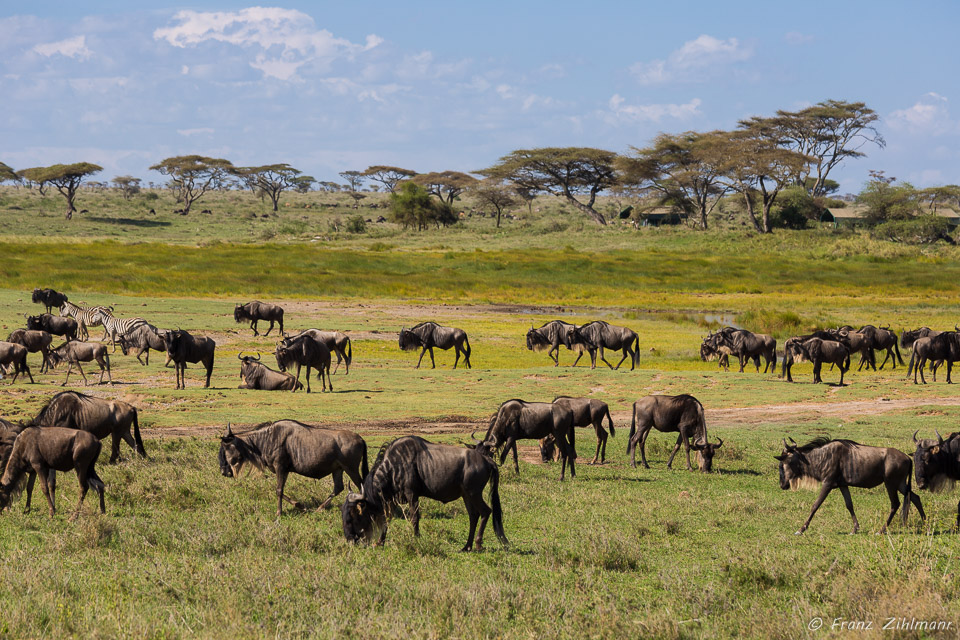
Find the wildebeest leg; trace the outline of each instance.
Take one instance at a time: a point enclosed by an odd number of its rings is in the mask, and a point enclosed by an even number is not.
[[[840,377],[839,386],[843,386],[844,385],[843,381],[845,373],[846,373],[847,369],[845,369],[842,363],[839,366],[841,375]]]
[[[434,352],[433,347],[429,347],[429,352],[431,359],[432,369],[435,369],[435,367]]]
[[[682,432],[678,437],[675,447],[668,460],[667,467],[668,468],[672,469],[672,463],[676,454],[680,450],[681,445],[684,441],[684,437]],[[688,471],[690,467],[689,464],[689,457],[688,460]]]
[[[822,366],[822,362],[818,360],[814,363],[813,380],[814,383],[818,383],[822,382],[821,375]]]
[[[597,438],[597,445],[594,459],[588,464],[594,465],[596,464],[601,452],[601,442],[605,443],[605,439],[603,436],[607,435],[602,429],[602,427],[595,426]]]
[[[466,495],[464,495],[463,499],[470,521],[468,540],[460,552],[465,552],[470,551],[473,547],[473,543],[479,517],[479,513],[473,501]],[[481,547],[478,544],[478,549]]]
[[[337,469],[332,474],[334,486],[333,491],[323,503],[318,507],[318,511],[321,510],[328,509],[330,506],[334,497],[340,494],[344,490],[343,477],[343,469]]]
[[[306,383],[307,393],[311,392],[310,391],[309,366],[307,368],[307,374]],[[301,373],[301,369],[302,365],[298,361],[297,368],[296,381],[299,382],[299,378]],[[296,383],[292,391],[292,393],[296,391]]]
[[[423,357],[427,351],[427,347],[423,347],[417,364],[415,368],[419,369],[421,365]]]
[[[26,503],[24,507],[24,513],[29,513],[31,509],[31,504],[32,494],[36,478],[36,472],[31,470],[28,474],[28,477],[26,489]]]
[[[48,479],[47,469],[41,466],[35,466],[34,469],[40,480],[41,485],[41,489],[47,499],[49,507],[49,514],[51,518],[54,516],[55,508],[54,499]]]
[[[280,518],[282,511],[282,507],[284,496],[284,488],[288,473],[285,469],[279,468],[276,473],[277,481],[277,485],[276,492],[278,500],[277,517]]]
[[[88,481],[88,469],[81,466],[78,466],[76,470],[78,479],[80,486],[80,494],[78,503],[76,509],[67,521],[72,522],[79,517],[85,497],[89,488]]]
[[[555,367],[559,365],[559,361],[558,357],[559,353],[559,344],[554,346],[548,351],[548,355],[555,363]]]
[[[631,355],[629,344],[623,348],[623,355],[621,359],[615,367],[612,367],[616,370],[618,370],[622,363],[628,356],[628,354]]]
[[[574,362],[571,366],[575,367],[579,361],[582,357],[583,353],[583,350],[580,350]],[[558,353],[559,353],[559,348],[557,349]],[[557,362],[558,364],[558,360],[557,358]]]
[[[254,336],[259,336],[259,335],[257,327],[258,323],[258,320],[253,320],[251,323],[250,327],[253,331],[254,332]]]
[[[489,517],[493,510],[483,501],[482,494],[477,497],[475,509],[479,511],[480,516],[479,527],[475,542],[475,547],[478,551],[483,549],[483,536]]]
[[[335,374],[339,368],[342,359],[341,354],[341,350],[337,347],[336,346],[333,352],[334,353],[335,353],[337,358],[337,362],[335,367],[332,373]]]
[[[951,376],[952,368],[952,363],[953,361],[948,358],[946,361],[947,373],[946,380],[947,384],[952,384]]]
[[[883,361],[879,367],[879,370],[883,370],[884,366],[891,357],[891,351],[888,347],[885,357]],[[894,357],[893,364],[893,368],[896,369],[896,360]]]
[[[839,489],[843,497],[846,507],[850,514],[853,521],[853,529],[852,534],[856,534],[859,530],[859,524],[855,514],[851,496],[847,486],[844,485],[839,487]],[[893,516],[891,513],[891,519]]]
[[[102,385],[104,373],[110,370],[108,366],[105,367],[105,363],[98,358],[97,363],[100,367],[101,371],[99,380],[97,385]],[[112,374],[109,378],[109,381],[112,385]]]
[[[510,447],[512,450],[512,454],[515,468],[515,472],[519,474],[518,454],[518,450],[517,443],[515,439],[510,439]]]
[[[834,487],[827,481],[824,481],[817,499],[814,503],[810,513],[807,519],[801,527],[795,534],[799,535],[805,532],[816,512],[822,504],[827,496]]]
[[[111,451],[111,455],[109,461],[110,464],[114,464],[117,460],[119,458],[120,440],[121,439],[115,431],[112,435]]]
[[[606,364],[612,370],[614,369],[613,365],[610,364],[605,358],[604,352],[604,348],[601,344],[601,346],[599,346],[599,354],[600,360]]]
[[[272,320],[270,320],[270,325],[268,329],[265,333],[264,335],[265,337],[269,335],[270,331],[274,328],[274,321]]]
[[[459,361],[461,353],[461,349],[459,345],[458,344],[454,344],[455,354],[455,362],[453,368],[455,370]]]
[[[411,494],[407,494],[407,500],[410,507],[411,516],[410,517],[415,537],[420,537],[419,524],[420,519],[419,498]]]
[[[646,440],[650,432],[652,425],[641,425],[635,437],[634,445],[631,458],[631,464],[635,469],[636,465],[635,459],[636,447],[637,441],[639,444],[641,455],[641,461],[644,467],[650,469],[649,465],[646,460],[645,455],[645,446]]]
[[[329,391],[332,393],[333,391],[332,380],[329,367],[329,363],[327,363],[325,367],[326,377],[326,382],[329,387]],[[325,365],[321,365],[322,367]]]
[[[897,485],[892,484],[889,480],[885,483],[891,504],[891,508],[887,519],[880,531],[881,534],[885,533],[888,526],[893,519],[898,509],[900,508],[901,502],[898,494]]]

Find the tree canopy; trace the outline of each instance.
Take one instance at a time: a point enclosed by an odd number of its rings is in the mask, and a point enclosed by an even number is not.
[[[122,194],[125,199],[129,199],[140,191],[141,179],[127,175],[117,176],[111,181]]]
[[[82,162],[71,164],[57,164],[46,167],[38,167],[25,169],[18,172],[20,176],[39,185],[52,184],[67,201],[66,219],[71,219],[76,210],[75,205],[75,197],[80,186],[87,177],[102,171],[103,167],[90,163]]]
[[[18,181],[20,178],[14,170],[10,167],[4,163],[0,162],[0,183],[8,181]]]
[[[286,164],[274,164],[255,167],[242,167],[233,169],[233,173],[246,183],[254,190],[270,198],[274,213],[278,211],[280,194],[287,189],[296,188],[298,176],[302,175],[300,171]]]
[[[149,168],[171,178],[172,187],[177,194],[178,201],[184,204],[182,215],[187,215],[192,205],[211,189],[219,189],[234,170],[232,163],[226,159],[206,157],[197,155],[189,155],[168,158]]]
[[[432,195],[452,206],[453,201],[466,190],[477,183],[477,179],[465,173],[454,171],[443,171],[415,175],[411,180],[415,183],[423,187]]]
[[[496,215],[496,227],[500,227],[502,214],[505,209],[515,206],[519,203],[518,195],[510,186],[494,179],[489,178],[478,182],[475,186],[470,189],[470,194],[482,208],[492,208]]]
[[[393,166],[378,165],[367,168],[362,174],[375,182],[382,184],[385,189],[391,193],[394,193],[398,183],[417,175],[415,171]]]
[[[450,205],[443,201],[434,199],[425,188],[411,181],[402,182],[397,190],[390,195],[390,218],[397,223],[402,224],[404,228],[411,227],[421,230],[433,223],[438,227],[455,223],[457,219]]]

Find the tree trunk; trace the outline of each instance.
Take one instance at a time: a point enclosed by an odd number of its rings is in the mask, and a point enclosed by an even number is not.
[[[600,213],[591,207],[580,202],[571,195],[569,194],[564,197],[581,211],[591,217],[594,221],[603,226],[607,224],[605,217]]]
[[[708,230],[707,208],[706,203],[700,202],[698,205],[699,211],[700,225],[703,230]]]
[[[751,221],[756,231],[760,233],[764,232],[754,210],[754,205],[748,193],[743,191],[742,194],[746,203],[747,211]]]
[[[501,219],[501,211],[499,208],[497,211],[497,218],[496,227],[500,229]]]

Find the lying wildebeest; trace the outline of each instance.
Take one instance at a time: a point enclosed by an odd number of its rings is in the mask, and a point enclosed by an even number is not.
[[[576,398],[565,396],[557,396],[552,403],[565,407],[573,413],[573,427],[584,427],[593,426],[597,436],[597,447],[594,459],[588,464],[596,464],[599,457],[601,464],[605,461],[605,451],[608,435],[603,426],[603,421],[606,417],[611,436],[615,436],[615,430],[607,403],[597,399],[587,398]],[[552,434],[547,438],[552,439]]]
[[[618,369],[627,357],[631,357],[631,371],[639,362],[639,339],[637,333],[628,328],[609,324],[603,321],[594,321],[583,325],[575,327],[571,339],[572,344],[580,351],[573,366],[577,364],[585,349],[590,353],[592,369],[596,367],[597,350],[599,350],[600,359],[612,369]],[[622,350],[622,357],[616,366],[611,365],[604,357],[604,349],[608,349],[613,351]]]
[[[574,461],[576,457],[573,412],[561,404],[534,402],[512,399],[501,404],[496,414],[490,419],[488,429],[482,442],[478,442],[477,447],[493,456],[496,451],[500,451],[501,466],[512,449],[515,471],[519,474],[517,440],[526,439],[538,440],[551,434],[560,450],[562,464],[560,480],[564,479],[566,466],[569,462],[572,477],[575,477]]]
[[[950,433],[945,440],[937,431],[935,440],[930,439],[918,440],[916,431],[912,437],[916,447],[913,458],[917,486],[919,490],[928,489],[933,492],[938,492],[953,488],[957,480],[960,480],[960,433]],[[957,526],[960,530],[960,502],[957,504]]]
[[[7,342],[19,344],[25,347],[29,353],[41,352],[42,360],[40,371],[42,373],[49,367],[49,347],[52,341],[52,335],[47,332],[39,330],[17,329],[12,332],[7,339]]]
[[[298,383],[302,367],[306,367],[306,392],[311,393],[310,380],[310,369],[315,368],[322,383],[322,390],[326,392],[328,381],[330,390],[333,391],[332,380],[330,376],[331,356],[330,351],[324,342],[315,340],[309,335],[302,335],[286,338],[277,345],[274,353],[281,372],[296,366],[296,374],[295,378]]]
[[[665,433],[678,433],[677,441],[667,463],[667,468],[672,468],[672,463],[681,446],[685,447],[687,470],[692,470],[690,452],[691,448],[698,452],[698,466],[701,471],[708,471],[712,469],[712,457],[716,446],[708,447],[695,447],[691,445],[708,445],[708,440],[704,409],[699,400],[687,393],[675,396],[663,395],[648,395],[633,403],[630,435],[627,452],[631,457],[631,466],[636,467],[636,448],[639,443],[642,465],[649,469],[645,456],[645,442],[652,428]]]
[[[105,486],[95,471],[95,463],[101,451],[101,444],[93,434],[72,429],[27,427],[17,436],[5,470],[0,481],[0,512],[8,506],[13,495],[19,492],[25,479],[28,485],[28,505],[34,478],[39,475],[42,490],[49,504],[49,513],[52,518],[55,512],[55,485],[49,480],[54,472],[75,470],[80,484],[80,498],[76,510],[69,520],[74,521],[79,515],[88,488],[93,488],[99,495],[101,513],[105,513],[104,494]]]
[[[533,351],[547,351],[549,357],[555,362],[555,366],[559,366],[559,351],[561,344],[569,350],[573,348],[572,339],[575,325],[559,320],[555,320],[546,323],[538,328],[531,327],[526,336],[527,349]]]
[[[911,358],[908,369],[908,373],[912,371],[915,385],[918,371],[922,383],[927,384],[922,369],[927,362],[942,361],[946,363],[947,373],[946,380],[948,384],[952,383],[951,376],[953,362],[960,360],[960,332],[954,331],[949,331],[917,339],[914,343]],[[936,367],[933,367],[935,382]]]
[[[65,379],[61,386],[66,386],[74,365],[78,369],[84,381],[84,385],[89,384],[81,366],[81,362],[92,362],[96,361],[101,371],[100,378],[97,384],[102,384],[104,374],[108,374],[109,384],[113,384],[110,361],[106,346],[100,343],[73,341],[62,344],[49,352],[50,368],[56,368],[63,362],[67,362],[68,366]]]
[[[337,360],[337,364],[332,373],[336,373],[340,365],[341,361],[345,362],[346,374],[349,374],[349,368],[352,362],[352,345],[349,336],[342,332],[338,331],[324,331],[316,329],[308,329],[303,331],[295,336],[290,336],[292,339],[301,335],[309,335],[315,340],[324,344],[332,354],[336,354]]]
[[[118,338],[121,350],[124,355],[131,355],[132,351],[142,366],[149,365],[149,350],[154,350],[166,353],[166,345],[164,339],[165,331],[158,329],[148,323],[143,323]],[[167,354],[164,366],[168,366],[171,360]],[[145,359],[140,358],[145,355]]]
[[[49,288],[40,289],[34,288],[32,298],[32,303],[42,304],[45,306],[47,313],[51,313],[53,308],[58,308],[69,300],[66,295]]]
[[[450,327],[444,327],[434,322],[423,322],[408,329],[402,328],[399,334],[399,347],[405,351],[412,351],[418,348],[422,349],[416,368],[420,367],[424,354],[429,351],[431,358],[432,368],[435,368],[434,353],[434,348],[446,350],[454,347],[456,356],[453,369],[456,369],[462,352],[467,367],[472,368],[470,362],[471,349],[467,335],[462,329]]]
[[[897,334],[887,327],[878,328],[871,325],[866,325],[860,328],[858,332],[866,337],[870,351],[870,366],[876,370],[876,366],[874,350],[882,350],[886,351],[885,357],[879,368],[881,371],[889,359],[896,370],[898,360],[900,365],[905,365],[899,350]]]
[[[327,508],[333,499],[344,490],[343,473],[359,488],[368,472],[366,443],[360,436],[350,431],[326,429],[308,425],[292,420],[283,420],[257,425],[252,431],[238,435],[233,433],[228,423],[226,436],[222,437],[218,457],[221,471],[224,476],[237,478],[244,464],[248,464],[262,471],[267,468],[277,476],[278,518],[282,512],[284,499],[299,507],[299,502],[284,496],[284,487],[289,473],[295,473],[309,478],[320,479],[332,474],[334,485],[333,491],[319,507]]]
[[[201,336],[194,336],[183,330],[168,330],[163,336],[168,359],[174,361],[177,380],[176,389],[185,389],[185,371],[187,363],[202,363],[206,370],[205,388],[209,387],[214,363],[216,344],[213,339]]]
[[[911,491],[911,477],[912,462],[906,454],[894,448],[867,446],[848,440],[833,440],[826,438],[818,438],[802,446],[797,446],[793,439],[789,445],[784,439],[784,449],[781,455],[773,457],[779,461],[779,481],[781,489],[786,490],[821,483],[819,496],[814,503],[808,518],[796,533],[801,534],[807,529],[816,512],[830,492],[835,488],[839,489],[854,523],[853,533],[857,533],[859,526],[853,507],[848,487],[872,488],[884,483],[887,490],[891,506],[888,518],[879,533],[884,533],[900,506],[897,491],[904,494],[904,504],[901,521],[906,525],[910,501],[916,506],[921,518],[925,520],[925,515],[920,498]]]
[[[416,436],[404,436],[382,446],[370,473],[364,479],[362,494],[350,493],[342,507],[343,530],[347,540],[353,542],[377,540],[377,544],[383,544],[386,538],[387,521],[393,509],[401,504],[409,504],[414,535],[419,537],[419,498],[424,497],[446,503],[462,498],[470,519],[469,536],[461,551],[470,551],[474,546],[474,537],[476,532],[476,548],[480,550],[487,520],[492,514],[494,530],[503,547],[509,546],[502,525],[502,513],[499,495],[499,471],[496,464],[479,450],[429,442]],[[489,484],[491,488],[489,507],[483,499],[483,490]]]
[[[242,381],[238,388],[242,389],[265,390],[296,390],[304,388],[292,374],[273,370],[260,362],[260,354],[255,358],[251,356],[242,356],[238,352],[238,358],[241,362],[240,377]]]
[[[22,345],[10,342],[0,342],[0,365],[5,369],[11,365],[14,365],[14,374],[12,382],[15,382],[21,373],[27,373],[31,383],[34,383],[27,361],[28,349]]]
[[[62,336],[68,342],[77,339],[78,323],[73,318],[54,316],[50,314],[42,314],[38,316],[25,316],[27,323],[27,329],[45,331],[53,335]]]
[[[803,341],[792,338],[786,342],[783,364],[783,372],[788,382],[793,382],[791,371],[794,363],[798,362],[809,361],[813,363],[813,383],[822,383],[821,373],[823,362],[835,364],[839,367],[841,373],[839,386],[843,386],[844,373],[850,369],[850,350],[840,342],[818,338],[811,338]]]
[[[66,391],[56,394],[29,424],[37,426],[69,428],[90,432],[100,440],[110,435],[112,439],[110,463],[114,463],[119,457],[120,440],[126,441],[141,457],[147,458],[139,430],[138,411],[133,405],[119,400],[108,400],[94,397],[75,391]],[[131,437],[131,425],[134,429]]]
[[[241,305],[236,305],[234,312],[235,323],[238,323],[246,321],[250,321],[250,327],[253,331],[255,336],[259,336],[257,325],[261,320],[270,322],[270,326],[264,335],[268,335],[273,328],[275,323],[279,323],[279,332],[282,337],[284,334],[283,321],[284,311],[282,307],[275,305],[258,301],[254,301]]]

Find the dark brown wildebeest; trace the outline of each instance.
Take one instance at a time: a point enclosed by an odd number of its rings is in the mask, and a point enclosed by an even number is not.
[[[139,430],[138,411],[133,405],[119,400],[108,400],[94,397],[75,391],[66,391],[56,394],[29,424],[37,426],[70,428],[90,432],[99,439],[112,436],[110,464],[114,463],[119,457],[120,440],[126,441],[143,459],[147,457]],[[134,431],[131,437],[131,425]]]
[[[569,350],[573,348],[572,338],[575,325],[559,320],[553,320],[537,328],[531,327],[526,336],[527,349],[533,351],[547,351],[549,357],[555,362],[555,366],[559,366],[559,351],[561,344]]]
[[[17,329],[12,332],[7,339],[7,342],[19,344],[25,347],[29,353],[41,353],[42,361],[40,372],[42,373],[49,367],[49,347],[53,338],[48,332],[37,330]]]
[[[728,326],[711,335],[712,343],[717,352],[721,346],[730,350],[731,354],[737,356],[740,364],[739,371],[743,373],[746,363],[752,359],[759,374],[760,357],[765,359],[764,373],[776,371],[776,350],[777,342],[772,336],[756,333],[746,330]]]
[[[877,369],[876,364],[875,350],[887,351],[885,357],[879,368],[881,371],[889,359],[895,370],[899,359],[899,364],[906,366],[899,351],[898,342],[898,338],[895,332],[886,327],[878,328],[872,325],[865,325],[857,331],[866,338],[870,352],[870,360],[868,364],[875,370]],[[861,360],[861,367],[863,363]]]
[[[636,467],[636,450],[639,443],[642,465],[649,469],[645,456],[645,442],[652,428],[665,433],[678,433],[677,442],[667,464],[667,468],[672,468],[672,463],[682,444],[685,448],[688,470],[692,469],[690,457],[691,439],[697,444],[707,445],[708,441],[703,405],[689,393],[675,396],[663,395],[648,395],[635,402],[633,406],[630,435],[627,452],[631,457],[631,466]],[[705,458],[713,453],[712,449],[697,450],[703,455],[697,459],[701,470],[708,471]]]
[[[902,331],[900,339],[900,345],[905,348],[911,348],[917,339],[938,335],[942,332],[933,330],[927,327],[922,327],[915,330],[906,330]]]
[[[168,359],[174,361],[177,380],[176,389],[185,389],[185,371],[187,363],[202,363],[206,370],[205,388],[209,387],[214,364],[216,344],[213,339],[201,336],[194,336],[183,330],[168,330],[163,336]]]
[[[49,288],[40,289],[34,288],[32,296],[32,303],[42,304],[45,306],[47,313],[51,313],[53,308],[58,308],[69,300],[66,295]]]
[[[432,368],[435,368],[434,348],[445,350],[455,348],[455,358],[454,369],[456,369],[462,352],[467,367],[472,369],[470,361],[471,348],[466,332],[458,328],[444,327],[434,322],[423,322],[408,329],[402,328],[399,334],[399,347],[405,351],[412,351],[421,348],[421,353],[415,368],[419,368],[424,355],[428,350],[431,358]]]
[[[332,474],[334,486],[333,491],[319,507],[327,508],[335,496],[344,490],[343,477],[344,472],[359,489],[368,472],[366,443],[360,436],[350,431],[318,428],[292,420],[282,420],[276,422],[257,425],[252,431],[238,435],[233,433],[228,423],[226,436],[222,437],[218,457],[222,475],[237,478],[244,464],[248,464],[262,471],[267,468],[277,476],[277,516],[281,516],[284,499],[300,508],[299,502],[284,496],[284,487],[289,473],[295,473],[309,478],[320,479]]]
[[[55,472],[76,470],[80,487],[80,498],[76,510],[68,520],[74,521],[79,515],[88,488],[94,489],[99,495],[101,513],[105,513],[104,494],[105,486],[95,471],[95,463],[101,451],[101,444],[93,434],[72,429],[27,427],[17,436],[5,470],[0,481],[0,512],[8,506],[13,495],[19,491],[25,479],[28,484],[28,493],[32,488],[34,477],[39,476],[42,490],[49,504],[49,513],[52,518],[55,512],[55,485],[50,480]]]
[[[701,361],[706,362],[716,358],[718,361],[718,366],[729,372],[729,356],[734,354],[732,348],[720,343],[717,334],[710,333],[703,341],[700,348],[700,355]],[[759,357],[755,357],[755,364],[759,370]]]
[[[268,335],[273,328],[275,323],[279,323],[279,331],[281,336],[284,336],[283,321],[284,311],[282,307],[275,305],[258,301],[254,301],[241,305],[236,305],[234,312],[235,323],[238,323],[246,321],[250,321],[250,327],[253,331],[255,336],[259,336],[257,325],[261,320],[270,322],[270,326],[264,335]]]
[[[0,341],[0,366],[2,366],[4,371],[12,364],[14,367],[14,375],[12,381],[14,384],[21,373],[27,373],[31,383],[34,383],[27,361],[28,349],[22,345],[10,342],[4,342]]]
[[[296,335],[289,337],[293,338],[303,335],[308,335],[318,342],[322,342],[332,354],[336,354],[337,364],[333,371],[335,375],[340,365],[341,361],[345,362],[346,374],[349,374],[349,368],[352,363],[352,345],[349,336],[342,332],[338,331],[326,331],[315,329],[307,329]]]
[[[89,384],[81,366],[81,362],[96,362],[100,368],[101,372],[98,384],[102,384],[105,372],[108,376],[109,384],[113,384],[110,361],[106,346],[100,343],[73,341],[62,344],[49,352],[50,368],[56,368],[63,362],[67,362],[68,366],[65,379],[61,386],[66,386],[74,365],[78,369],[84,381],[84,385]]]
[[[637,333],[628,328],[609,324],[603,321],[594,321],[574,328],[571,343],[580,351],[573,365],[575,366],[583,354],[584,349],[590,353],[592,370],[596,367],[597,350],[601,360],[610,368],[616,370],[629,356],[631,360],[631,372],[639,362],[639,339]],[[622,357],[616,366],[611,365],[604,357],[604,349],[615,351],[622,350]]]
[[[166,353],[166,346],[164,340],[165,331],[158,329],[147,322],[139,325],[127,333],[119,336],[118,340],[123,354],[130,355],[132,351],[142,366],[149,365],[149,351],[154,350]],[[169,366],[170,359],[167,355],[164,367]],[[145,355],[145,359],[140,358]]]
[[[501,404],[496,414],[490,419],[488,429],[482,442],[478,442],[477,448],[486,451],[492,456],[499,450],[501,466],[512,449],[515,471],[519,473],[517,441],[523,439],[539,440],[551,434],[560,450],[562,466],[560,480],[564,479],[566,466],[569,462],[572,477],[575,477],[575,438],[572,411],[561,404],[534,402],[512,399]]]
[[[462,498],[470,520],[469,536],[461,551],[469,551],[475,546],[480,551],[487,519],[492,515],[494,531],[504,548],[509,544],[503,529],[499,489],[499,471],[496,464],[479,450],[429,442],[416,436],[404,436],[384,445],[380,450],[370,473],[364,478],[362,494],[350,493],[341,509],[344,534],[347,540],[355,543],[360,541],[384,543],[387,531],[387,521],[394,508],[401,504],[409,504],[414,535],[418,537],[420,516],[419,499],[423,497],[446,503]],[[483,489],[490,484],[490,507],[483,499]]]
[[[0,418],[0,477],[6,468],[6,464],[12,451],[13,445],[17,435],[25,429],[26,425],[14,423]]]
[[[949,331],[917,339],[913,344],[913,350],[907,373],[912,371],[915,385],[918,371],[922,383],[926,384],[922,369],[928,361],[932,363],[939,361],[946,362],[947,372],[946,380],[948,384],[952,383],[951,376],[953,362],[960,360],[960,332]],[[932,367],[935,381],[936,367]]]
[[[791,445],[784,440],[784,449],[781,455],[773,457],[780,462],[779,469],[780,487],[784,490],[813,485],[820,483],[820,492],[807,519],[796,533],[801,534],[807,529],[816,512],[830,492],[835,488],[840,490],[854,524],[853,533],[857,533],[859,526],[853,507],[848,487],[872,488],[884,483],[887,490],[891,506],[888,518],[879,533],[884,533],[900,506],[898,492],[904,494],[904,506],[901,521],[906,525],[910,501],[916,506],[921,518],[926,519],[920,499],[911,489],[912,462],[906,454],[894,448],[867,446],[848,440],[833,440],[826,438],[819,438],[799,447],[791,438]]]
[[[916,447],[913,458],[915,475],[918,490],[928,489],[934,493],[952,489],[960,477],[960,433],[950,433],[945,440],[937,431],[935,439],[928,439],[918,440],[916,431],[912,437]],[[957,504],[957,526],[960,530],[960,502]]]
[[[831,336],[827,339],[843,344],[852,355],[859,352],[860,356],[858,371],[862,370],[864,364],[869,368],[876,364],[872,360],[874,356],[868,336],[848,328],[844,327],[826,331]]]
[[[260,362],[260,354],[255,358],[251,356],[242,356],[238,352],[238,358],[241,362],[240,377],[242,381],[238,388],[242,389],[265,390],[290,390],[303,389],[302,385],[292,374],[273,370]]]
[[[296,374],[295,378],[298,383],[302,367],[306,367],[306,392],[311,393],[310,380],[310,369],[314,367],[322,384],[322,391],[326,391],[328,382],[331,393],[333,392],[332,381],[330,372],[331,360],[331,354],[325,343],[315,340],[309,335],[302,335],[294,337],[286,338],[279,343],[275,350],[275,356],[279,367],[283,372],[296,366]]]
[[[597,436],[597,447],[594,459],[589,464],[596,464],[599,457],[601,464],[605,461],[605,449],[608,435],[603,426],[603,419],[607,420],[611,436],[615,436],[615,430],[607,403],[594,398],[576,398],[565,396],[554,397],[553,403],[565,407],[573,413],[573,427],[584,427],[593,426]]]
[[[45,331],[53,335],[62,336],[68,342],[77,339],[78,323],[73,318],[54,316],[50,314],[42,314],[38,316],[25,316],[27,323],[27,329]]]
[[[697,461],[699,470],[703,472],[712,473],[712,464],[718,450],[722,448],[723,444],[722,439],[718,437],[718,444],[708,443],[695,443],[691,444],[691,449],[697,451]]]
[[[843,386],[844,375],[850,367],[850,350],[840,342],[818,338],[813,338],[802,340],[791,338],[786,342],[783,364],[783,371],[788,382],[793,382],[791,371],[794,363],[798,362],[809,361],[813,363],[813,383],[822,383],[821,373],[823,362],[835,364],[839,367],[841,373],[839,386]]]

